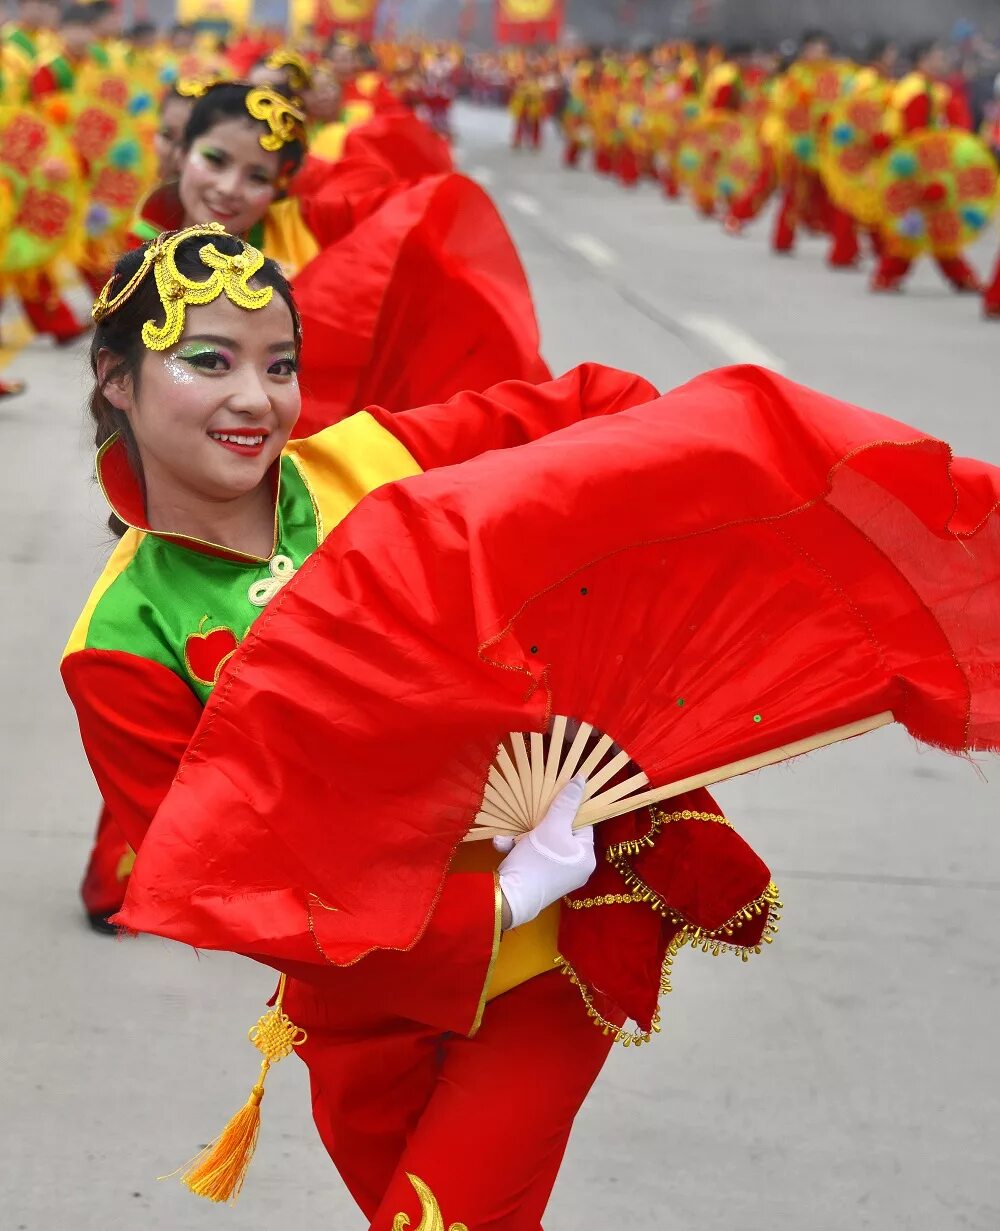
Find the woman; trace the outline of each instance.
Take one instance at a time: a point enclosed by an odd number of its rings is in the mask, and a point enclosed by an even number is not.
[[[405,159],[406,180],[392,166],[384,119],[378,120],[376,141],[326,171],[306,196],[286,196],[306,151],[301,113],[283,94],[242,84],[202,84],[181,139],[179,179],[162,185],[147,199],[132,230],[136,245],[183,226],[215,222],[247,237],[295,279],[299,307],[309,326],[300,375],[305,400],[299,431],[309,435],[370,401],[397,408],[445,399],[462,389],[482,389],[502,379],[543,380],[550,375],[542,359],[530,292],[517,253],[499,215],[481,189],[460,175],[440,174],[417,179],[415,158]],[[88,919],[97,932],[120,905],[132,858],[127,846],[106,810],[102,816],[81,890]]]
[[[395,416],[373,408],[306,440],[291,440],[299,409],[300,319],[279,266],[246,244],[211,225],[168,234],[122,258],[95,307],[92,399],[99,478],[112,509],[111,527],[123,536],[70,638],[62,670],[97,781],[140,860],[145,834],[230,656],[267,603],[365,493],[382,484],[494,448],[517,445],[584,417],[607,414],[647,401],[656,391],[638,377],[591,365],[539,386],[515,382]],[[578,1108],[621,1030],[622,1015],[601,1016],[553,966],[560,898],[585,884],[595,869],[593,839],[572,832],[583,784],[575,779],[555,801],[538,831],[501,860],[479,851],[455,863],[420,941],[408,952],[382,952],[346,969],[325,965],[310,932],[304,932],[281,962],[280,1006],[309,1034],[299,1049],[311,1070],[315,1120],[335,1163],[373,1228],[383,1229],[439,1210],[478,1229],[537,1231]],[[239,1188],[242,1171],[218,1186],[215,1160],[192,1186],[222,1200]],[[502,1168],[480,1142],[481,1136],[532,1144],[505,1154]]]

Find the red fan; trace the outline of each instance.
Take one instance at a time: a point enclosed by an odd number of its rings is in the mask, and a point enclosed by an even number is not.
[[[305,330],[300,379],[304,408],[297,432],[306,436],[373,403],[395,410],[445,400],[463,389],[484,389],[503,379],[545,380],[550,375],[539,353],[538,330],[526,278],[513,242],[489,197],[475,183],[458,175],[433,176],[393,196],[342,239],[328,246],[296,276],[294,286]]]
[[[320,931],[324,955],[339,965],[378,947],[407,948],[422,932],[453,852],[480,813],[498,745],[512,732],[545,733],[557,714],[587,723],[624,752],[608,781],[644,774],[643,791],[792,751],[800,741],[893,715],[917,738],[956,752],[1000,746],[1000,470],[953,457],[946,445],[892,420],[836,402],[755,368],[712,372],[650,404],[579,424],[528,445],[387,486],[363,501],[270,605],[232,661],[141,851],[122,918],[128,925],[199,945],[267,955],[278,963],[307,927]],[[528,735],[526,791],[534,791]]]

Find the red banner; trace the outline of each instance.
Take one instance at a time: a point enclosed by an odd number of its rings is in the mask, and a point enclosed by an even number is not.
[[[550,44],[557,41],[561,30],[563,18],[563,0],[496,0],[496,36],[498,43],[527,45]]]
[[[315,30],[322,36],[327,37],[335,33],[349,33],[363,41],[370,41],[373,37],[379,0],[316,0]]]

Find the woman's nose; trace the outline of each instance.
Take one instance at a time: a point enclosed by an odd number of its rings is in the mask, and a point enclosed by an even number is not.
[[[230,196],[236,194],[239,190],[241,182],[241,176],[238,168],[232,167],[227,167],[220,174],[217,181],[217,186],[219,190]]]

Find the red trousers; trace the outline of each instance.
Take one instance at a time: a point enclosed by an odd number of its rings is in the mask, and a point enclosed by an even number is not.
[[[774,251],[791,252],[794,246],[798,224],[801,219],[815,229],[827,231],[833,240],[827,263],[835,267],[852,266],[856,261],[860,251],[853,219],[833,204],[818,176],[804,172],[793,178],[784,191],[777,216],[773,240]]]
[[[908,258],[893,256],[884,251],[872,279],[872,285],[877,289],[890,289],[901,284],[911,269],[913,261]],[[960,290],[968,290],[977,289],[979,284],[976,273],[968,263],[960,257],[942,257],[934,256],[934,260],[942,274],[949,283]]]
[[[637,187],[640,177],[640,166],[638,158],[634,150],[623,144],[619,148],[615,162],[615,172],[620,182],[627,187]]]
[[[741,224],[755,218],[766,205],[774,186],[774,169],[770,159],[766,159],[758,175],[749,188],[743,195],[732,201],[728,216],[735,223]]]
[[[298,1050],[310,1070],[314,1118],[324,1143],[344,1181],[374,1231],[387,1231],[395,1225],[441,1226],[425,1219],[411,1175],[433,1192],[446,1228],[459,1221],[474,1231],[539,1231],[576,1114],[605,1062],[612,1042],[588,1017],[577,989],[558,971],[528,981],[488,1003],[479,1032],[472,1038],[440,1033],[403,1019],[342,1026],[345,1008],[300,982],[289,981],[284,1006],[291,1020],[308,1031],[308,1039]],[[410,1222],[395,1222],[404,1213]]]
[[[541,142],[541,119],[537,117],[531,117],[524,115],[519,115],[516,121],[512,144],[514,148],[519,148],[525,143],[534,149],[539,149]]]
[[[984,293],[984,308],[988,315],[995,316],[1000,316],[1000,258],[999,258],[992,278]]]
[[[81,333],[83,327],[67,304],[61,299],[55,286],[47,276],[38,276],[36,287],[31,294],[21,293],[22,304],[25,314],[36,333],[50,335],[58,340],[76,337]]]
[[[574,168],[578,165],[580,154],[584,148],[581,142],[574,139],[569,139],[566,143],[564,148],[563,161],[564,166]]]
[[[128,877],[134,858],[130,847],[105,805],[101,812],[93,846],[81,888],[81,896],[88,915],[103,917],[117,912],[123,904]]]

